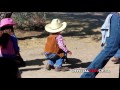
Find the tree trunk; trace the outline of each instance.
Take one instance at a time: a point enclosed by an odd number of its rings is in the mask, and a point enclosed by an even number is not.
[[[11,17],[13,12],[0,12],[0,20],[4,18],[10,18]]]

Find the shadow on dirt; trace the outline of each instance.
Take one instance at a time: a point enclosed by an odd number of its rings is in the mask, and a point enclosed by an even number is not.
[[[43,61],[47,60],[45,59],[37,59],[33,60],[25,61],[26,62],[26,66],[38,65],[41,66],[39,65],[44,65]]]
[[[28,71],[34,71],[42,69],[43,68],[27,68],[25,69],[20,69],[21,72]]]
[[[31,66],[38,65],[41,66],[39,65],[44,65],[43,61],[47,60],[45,59],[36,59],[32,60],[26,61],[25,60],[26,66]],[[20,71],[28,71],[39,70],[43,68],[20,68]]]
[[[71,65],[66,65],[63,67],[68,67],[72,69],[77,68],[87,68],[90,64],[92,62],[88,62],[82,63],[83,62],[79,59],[73,58],[68,58],[68,64],[69,64]]]

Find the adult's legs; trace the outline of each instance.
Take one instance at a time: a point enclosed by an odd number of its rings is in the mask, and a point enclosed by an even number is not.
[[[119,16],[116,14],[115,13],[112,17],[111,22],[111,27],[110,36],[111,37],[107,38],[106,44],[107,44],[105,48],[103,48],[105,49],[101,51],[93,61],[88,67],[87,70],[89,70],[96,69],[94,70],[102,69],[107,63],[111,57],[113,57],[119,48],[120,44],[120,16]],[[84,72],[81,77],[82,78],[95,78],[98,73],[99,72]]]
[[[115,64],[120,64],[120,48],[114,56],[112,60],[114,63]]]

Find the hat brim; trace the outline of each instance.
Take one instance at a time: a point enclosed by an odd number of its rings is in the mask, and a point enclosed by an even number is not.
[[[15,23],[11,24],[0,25],[0,28],[6,26],[13,26],[17,24]]]
[[[67,24],[66,22],[63,22],[61,27],[57,29],[52,29],[50,28],[51,24],[47,24],[45,27],[45,30],[50,33],[56,33],[62,31],[66,28]]]

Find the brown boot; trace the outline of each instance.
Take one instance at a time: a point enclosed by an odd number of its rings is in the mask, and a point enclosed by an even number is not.
[[[62,72],[69,71],[69,68],[67,67],[55,67],[55,71],[59,72],[60,71],[64,71]]]
[[[120,62],[120,58],[118,58],[114,57],[112,60],[113,63],[114,61],[114,64],[119,64]]]
[[[50,70],[55,68],[49,64],[47,64],[46,67],[47,70]]]
[[[55,67],[55,71],[58,72],[62,71],[61,70],[61,68],[59,67]]]

